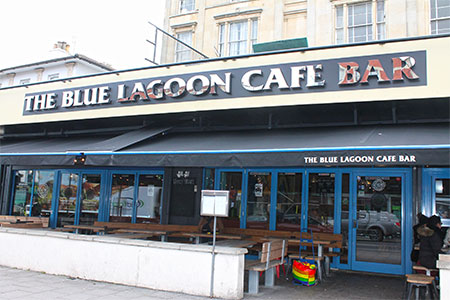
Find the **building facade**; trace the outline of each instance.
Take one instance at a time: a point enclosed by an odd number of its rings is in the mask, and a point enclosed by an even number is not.
[[[53,80],[72,77],[105,72],[114,70],[113,68],[105,64],[96,61],[90,58],[80,54],[71,54],[69,51],[69,45],[64,42],[59,42],[54,45],[54,49],[49,52],[48,59],[23,65],[5,68],[0,70],[0,88],[4,88],[13,86],[30,84],[38,82],[52,81]]]
[[[417,212],[441,215],[445,226],[450,226],[450,88],[446,71],[450,67],[448,57],[449,34],[407,39],[261,53],[232,58],[220,58],[100,74],[0,89],[1,132],[0,149],[1,214],[49,216],[52,228],[70,224],[91,224],[96,221],[198,225],[201,189],[228,190],[230,195],[229,217],[223,220],[224,226],[298,231],[302,228],[343,234],[345,247],[332,261],[335,268],[396,274],[411,272],[412,227]]]
[[[307,37],[309,47],[323,46],[430,35],[450,33],[450,1],[424,0],[370,0],[366,1],[356,0],[283,0],[279,1],[267,0],[166,0],[166,30],[178,38],[211,58],[241,55],[252,53],[252,44]],[[199,55],[172,40],[167,40],[164,46],[163,63],[186,61],[200,59]]]

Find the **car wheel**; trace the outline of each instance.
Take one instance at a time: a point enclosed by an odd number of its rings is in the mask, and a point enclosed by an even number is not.
[[[369,228],[369,233],[370,239],[376,241],[380,242],[383,241],[384,237],[383,231],[379,228],[371,228],[370,230]]]

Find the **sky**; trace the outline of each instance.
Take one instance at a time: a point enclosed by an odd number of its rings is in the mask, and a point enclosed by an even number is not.
[[[16,0],[4,2],[0,11],[0,69],[16,66],[48,59],[54,44],[59,41],[66,41],[70,46],[70,54],[82,54],[100,62],[106,63],[119,70],[149,66],[153,65],[144,59],[153,57],[153,48],[146,40],[154,40],[154,30],[148,20],[163,29],[165,0],[41,0]]]

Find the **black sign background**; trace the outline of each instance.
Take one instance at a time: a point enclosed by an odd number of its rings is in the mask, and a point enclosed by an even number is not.
[[[50,110],[26,111],[24,99],[23,115],[38,114],[44,114],[60,112],[98,109],[114,107],[130,106],[205,100],[262,96],[328,92],[332,91],[365,90],[383,88],[422,86],[427,84],[426,61],[426,51],[416,51],[376,55],[352,57],[334,59],[310,61],[302,61],[291,63],[272,65],[267,65],[233,69],[165,76],[111,83],[104,83],[95,85],[26,94],[25,97],[50,93],[56,93],[56,108]],[[208,92],[200,96],[191,95],[186,91],[181,96],[174,98],[166,96],[162,99],[156,100],[144,100],[124,102],[117,102],[117,86],[124,83],[127,87],[127,97],[136,82],[140,82],[146,87],[151,81],[159,79],[165,82],[172,78],[179,77],[186,81],[193,76],[216,74],[224,80],[226,72],[231,72],[231,93],[228,94],[217,88],[217,94],[213,95]],[[251,92],[242,87],[241,78],[248,70],[262,69],[262,76],[254,76],[252,82],[253,86],[264,84],[272,68],[280,68],[286,80],[290,86],[290,67],[297,66],[316,65],[322,63],[322,79],[326,81],[324,87],[306,88],[306,73],[301,83],[302,88],[279,89],[275,83],[270,90]],[[359,83],[339,86],[339,63],[346,62],[356,62],[359,66],[358,70],[362,78],[369,59],[379,59],[387,75],[391,81],[379,83],[374,76],[369,77],[369,83],[365,84]],[[61,107],[62,92],[99,87],[109,86],[111,103],[101,105],[81,106],[65,108]],[[392,81],[393,74],[392,57],[412,56],[415,60],[413,70],[420,78],[415,80]]]

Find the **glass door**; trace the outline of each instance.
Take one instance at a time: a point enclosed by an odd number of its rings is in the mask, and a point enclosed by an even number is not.
[[[405,226],[403,222],[406,209],[403,204],[410,193],[406,187],[410,185],[405,173],[385,172],[353,172],[353,184],[354,192],[349,217],[351,232],[350,240],[352,249],[352,269],[375,272],[400,274],[404,272],[405,264],[405,238],[404,234]]]
[[[334,233],[334,221],[335,199],[335,194],[336,174],[331,172],[310,172],[308,178],[308,196],[307,200],[308,206],[308,212],[307,227],[313,231],[318,232],[323,232]]]
[[[61,227],[67,224],[76,224],[91,225],[98,220],[100,201],[101,195],[102,177],[101,173],[92,173],[78,172],[61,172],[60,177],[59,196],[57,206],[57,222],[56,226]]]
[[[57,215],[57,227],[62,227],[65,225],[71,225],[75,224],[76,208],[78,193],[78,189],[79,175],[76,173],[61,173],[60,178],[60,185],[58,202]]]
[[[248,176],[247,191],[246,222],[246,228],[263,229],[269,230],[270,225],[270,216],[272,181],[272,172],[249,171]]]
[[[82,181],[80,200],[78,204],[79,212],[78,225],[93,225],[94,222],[98,220],[100,198],[101,182],[101,174],[83,174],[82,172],[81,179]]]
[[[224,227],[239,228],[241,227],[241,210],[243,183],[243,171],[218,171],[220,179],[218,189],[223,190],[229,190],[229,199],[230,205],[228,218],[223,219]]]

